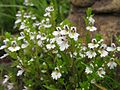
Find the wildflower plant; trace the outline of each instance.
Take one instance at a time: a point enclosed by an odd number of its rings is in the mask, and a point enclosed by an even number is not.
[[[1,59],[9,55],[12,59],[12,63],[10,67],[11,71],[6,73],[4,76],[2,85],[7,86],[8,90],[47,90],[45,89],[52,90],[97,90],[97,88],[102,88],[111,89],[109,86],[105,87],[106,78],[112,78],[115,71],[112,71],[118,66],[119,60],[118,62],[119,58],[115,55],[120,51],[120,48],[116,46],[116,45],[112,43],[111,46],[107,46],[104,42],[104,41],[101,37],[100,39],[96,37],[94,38],[89,42],[84,45],[81,40],[82,38],[78,32],[77,34],[77,28],[71,23],[67,20],[65,20],[61,23],[58,26],[55,21],[55,10],[53,6],[51,5],[46,8],[43,16],[43,20],[39,21],[35,15],[31,12],[27,12],[24,10],[18,11],[17,18],[15,22],[15,27],[19,29],[20,33],[20,35],[13,36],[8,33],[6,33],[6,38],[4,41],[4,45],[0,47],[0,50],[4,49],[7,52],[1,58]],[[87,12],[87,17],[85,18],[86,22],[86,31],[88,31],[92,33],[98,29],[94,26],[95,21],[93,18],[92,11],[89,9]],[[29,3],[29,4],[33,6],[35,4]]]

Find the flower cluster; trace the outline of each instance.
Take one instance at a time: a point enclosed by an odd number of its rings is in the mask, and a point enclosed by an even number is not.
[[[92,15],[88,17],[87,16],[88,26],[86,27],[86,31],[87,30],[91,32],[93,32],[97,30],[98,29],[94,26],[95,20],[93,19],[93,15]]]
[[[94,38],[89,42],[85,44],[83,44],[81,40],[82,38],[77,32],[77,28],[74,26],[70,24],[62,22],[62,24],[54,26],[55,22],[56,21],[53,22],[54,18],[51,14],[55,11],[54,10],[53,6],[50,6],[45,9],[45,13],[42,20],[38,21],[36,16],[31,12],[25,12],[24,10],[20,11],[16,14],[17,18],[15,22],[15,27],[19,29],[20,30],[20,34],[12,37],[13,36],[6,36],[7,38],[3,41],[4,45],[0,47],[0,50],[5,50],[6,54],[3,55],[0,59],[2,59],[9,55],[10,56],[14,59],[12,63],[13,63],[12,68],[14,68],[13,75],[10,76],[6,75],[3,81],[3,85],[7,84],[8,89],[11,90],[13,89],[14,85],[21,87],[22,90],[26,90],[30,89],[32,90],[35,88],[40,89],[44,89],[48,88],[53,89],[69,89],[73,88],[73,90],[77,89],[78,87],[83,88],[90,88],[90,86],[89,82],[93,82],[95,79],[94,83],[101,80],[103,78],[105,78],[106,74],[111,72],[111,69],[113,69],[118,66],[117,60],[120,58],[116,56],[116,53],[120,52],[120,47],[115,45],[113,42],[110,47],[106,44],[105,44],[103,39]],[[93,15],[91,15],[87,17],[88,23],[86,29],[92,32],[97,30],[96,26],[94,28],[95,20],[93,19]],[[23,85],[19,86],[18,83],[14,82],[12,84],[13,77],[16,77],[15,80],[20,79]],[[83,79],[79,78],[83,76]],[[84,81],[84,80],[84,79],[88,81]]]
[[[70,38],[75,40],[76,42],[78,39],[79,34],[76,32],[76,27],[71,27],[71,29],[68,25],[64,25],[63,29],[60,28],[62,27],[56,27],[56,31],[53,32],[52,34],[53,34],[55,38],[54,39],[60,48],[61,51],[63,51],[69,47],[70,45],[68,43],[68,39]]]

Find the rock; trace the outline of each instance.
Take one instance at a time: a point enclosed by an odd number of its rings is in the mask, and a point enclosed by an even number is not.
[[[115,42],[115,37],[118,35],[120,35],[120,0],[96,0],[96,2],[91,6],[94,12],[92,12],[96,15],[94,16],[96,23],[95,21],[95,26],[98,28],[96,32],[93,32],[90,34],[92,39],[93,37],[94,39],[95,34],[98,33],[102,35],[104,40],[106,44],[110,44],[111,42]],[[87,16],[86,15],[85,12],[87,8],[87,7],[78,7],[73,5],[71,8],[72,8],[71,11],[70,15],[69,15],[68,19],[75,23],[78,29],[78,33],[79,32],[81,37],[82,37],[83,42],[86,42],[86,33],[88,33],[88,31],[86,29],[85,23],[83,17]],[[76,0],[76,3],[79,2],[79,4],[83,2],[83,3],[87,1],[85,0]],[[89,3],[88,6],[90,5]],[[86,0],[88,1],[90,0]],[[76,5],[78,5],[77,3]],[[83,5],[85,6],[85,4]]]
[[[97,0],[93,6],[92,7],[94,12],[97,13],[120,13],[120,0]]]
[[[92,5],[93,5],[96,0],[71,0],[71,3],[76,6],[81,7],[88,7]]]
[[[117,35],[120,34],[120,16],[116,15],[110,15],[112,14],[108,15],[110,14],[104,15],[105,14],[101,15],[95,15],[95,17],[94,17],[96,21],[96,25],[98,29],[97,33],[99,33],[103,36],[104,40],[105,43],[110,44],[113,42],[116,43],[116,39],[115,41]]]
[[[102,35],[104,40],[105,40],[106,45],[107,44],[111,44],[109,43],[114,42],[115,36],[118,34],[120,34],[120,15],[110,14],[95,14],[94,18],[96,22],[95,21],[95,26],[98,28],[96,32],[92,32],[91,34],[91,38],[94,38],[95,34],[98,33]],[[71,12],[73,12],[69,15],[68,19],[73,22],[74,22],[78,29],[78,33],[79,31],[81,38],[82,36],[83,42],[86,42],[86,39],[85,39],[87,31],[85,28],[86,28],[85,23],[83,17],[85,17],[85,12],[86,10],[82,8],[83,9],[78,9],[75,7],[73,7]]]

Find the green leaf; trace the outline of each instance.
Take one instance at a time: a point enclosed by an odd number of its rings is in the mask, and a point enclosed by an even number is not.
[[[5,34],[6,38],[10,38],[11,37],[11,33],[7,32]]]
[[[88,8],[86,11],[86,13],[88,17],[92,15],[92,8]]]
[[[60,89],[56,89],[55,86],[51,85],[50,86],[44,85],[43,85],[46,89],[51,90],[58,90]]]

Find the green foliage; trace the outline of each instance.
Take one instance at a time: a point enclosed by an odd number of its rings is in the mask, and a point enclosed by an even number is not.
[[[86,39],[87,41],[85,45],[81,42],[82,37],[77,33],[76,28],[70,21],[65,18],[64,14],[66,14],[65,9],[67,12],[68,6],[64,6],[63,0],[59,1],[55,0],[42,0],[34,1],[36,0],[31,0],[31,3],[27,1],[27,5],[24,5],[24,7],[20,7],[16,19],[17,23],[15,23],[16,29],[18,29],[21,35],[12,36],[12,34],[7,32],[5,34],[6,39],[3,41],[6,41],[5,45],[1,46],[0,48],[5,50],[7,54],[3,55],[9,55],[12,59],[11,66],[10,64],[8,68],[0,66],[0,70],[1,78],[4,82],[2,86],[6,87],[7,89],[11,88],[17,90],[27,89],[30,90],[99,90],[97,89],[108,90],[119,89],[120,82],[117,80],[115,80],[116,73],[115,71],[115,67],[119,66],[119,62],[120,58],[115,55],[120,52],[120,47],[112,43],[112,46],[107,46],[103,41],[101,35],[97,34],[91,40],[90,36],[93,32],[97,30],[94,24],[95,22],[93,18],[92,10],[89,8],[87,9],[85,18],[87,30]],[[0,59],[3,58],[5,57],[0,57]]]

